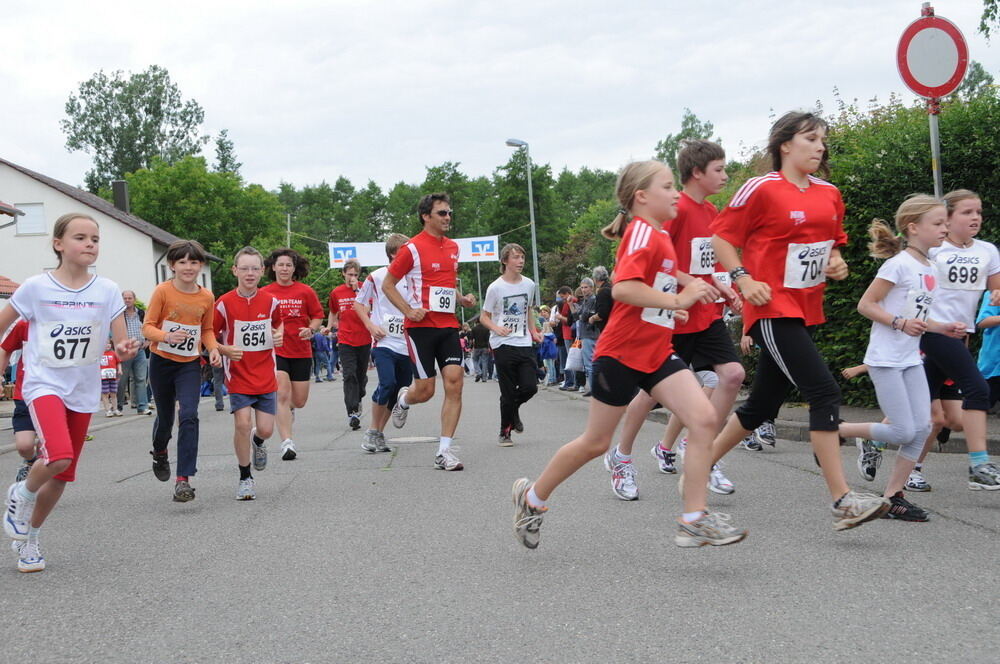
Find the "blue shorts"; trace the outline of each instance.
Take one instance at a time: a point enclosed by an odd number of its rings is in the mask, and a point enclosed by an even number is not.
[[[258,411],[272,415],[276,415],[276,405],[277,403],[276,392],[257,395],[249,395],[234,393],[230,393],[230,412],[233,413],[244,408],[251,407]]]
[[[13,430],[15,434],[22,431],[35,431],[35,427],[30,415],[29,410],[26,404],[23,400],[15,400],[15,406],[12,418],[12,422]]]
[[[378,373],[379,384],[372,396],[373,403],[391,408],[395,405],[398,390],[411,384],[413,375],[412,364],[409,356],[400,354],[383,347],[374,347],[371,354]]]

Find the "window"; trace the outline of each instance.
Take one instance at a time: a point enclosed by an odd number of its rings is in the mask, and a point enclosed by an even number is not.
[[[45,235],[48,231],[44,211],[44,207],[42,203],[17,203],[14,205],[26,214],[17,217],[17,235]]]

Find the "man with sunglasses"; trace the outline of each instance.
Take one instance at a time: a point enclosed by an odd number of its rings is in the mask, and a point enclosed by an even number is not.
[[[477,301],[473,294],[460,295],[457,291],[457,275],[459,263],[458,244],[444,235],[450,230],[452,218],[450,200],[446,193],[424,195],[418,206],[418,213],[424,228],[397,252],[383,281],[383,293],[405,316],[404,333],[415,376],[413,387],[401,388],[392,413],[393,425],[399,429],[405,424],[409,407],[430,400],[435,392],[436,363],[441,372],[445,395],[441,413],[441,438],[434,464],[436,468],[449,471],[462,470],[464,466],[449,448],[460,418],[464,372],[462,366],[463,354],[459,339],[459,323],[455,313],[456,305],[471,307]],[[409,287],[409,299],[404,299],[395,285],[405,278]]]

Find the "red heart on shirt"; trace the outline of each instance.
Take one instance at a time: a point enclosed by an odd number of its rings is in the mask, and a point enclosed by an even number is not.
[[[923,277],[924,284],[927,291],[933,291],[936,285],[936,279],[934,275],[930,274],[924,274]]]

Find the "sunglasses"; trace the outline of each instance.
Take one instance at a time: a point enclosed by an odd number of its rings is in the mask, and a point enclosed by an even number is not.
[[[453,211],[451,210],[439,210],[435,212],[436,215],[443,218],[453,216]]]

